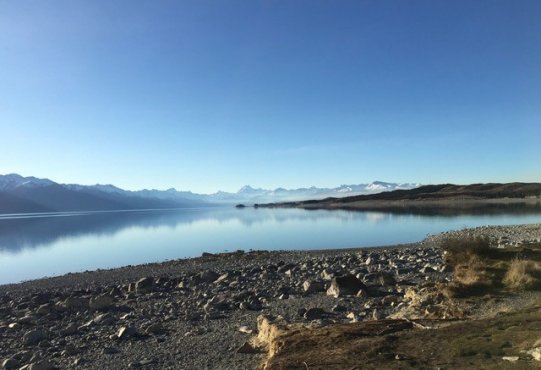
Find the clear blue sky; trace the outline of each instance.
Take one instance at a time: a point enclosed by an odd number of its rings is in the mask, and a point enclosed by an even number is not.
[[[360,1],[133,1],[50,1],[0,0],[0,172],[51,178],[56,181],[87,184],[110,183],[129,189],[173,187],[202,192],[233,191],[245,184],[261,187],[331,186],[376,180],[430,183],[541,181],[541,1],[436,1]]]

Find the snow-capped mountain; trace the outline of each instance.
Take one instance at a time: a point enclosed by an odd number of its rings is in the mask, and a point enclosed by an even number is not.
[[[26,187],[26,188],[47,186],[55,183],[48,179],[40,179],[32,176],[28,177],[24,177],[17,174],[9,174],[7,175],[0,175],[0,191],[4,191],[18,188],[19,187]]]
[[[195,200],[184,198],[175,191],[175,198],[162,198],[142,195],[134,192],[124,190],[111,185],[95,185],[91,186],[72,184],[60,184],[47,179],[40,179],[33,177],[25,177],[15,174],[0,175],[0,214],[5,213],[49,212],[62,211],[90,211],[115,210],[156,209],[202,206],[209,205],[201,200]]]
[[[398,189],[410,189],[420,186],[420,184],[406,183],[391,183],[376,181],[371,183],[343,185],[333,188],[320,188],[312,186],[308,188],[288,189],[283,188],[269,189],[255,188],[248,185],[244,186],[236,192],[225,192],[221,191],[211,194],[200,194],[189,191],[179,191],[173,188],[165,190],[147,189],[136,191],[125,190],[110,184],[105,185],[99,184],[94,185],[60,184],[48,179],[41,179],[34,177],[24,177],[17,174],[0,175],[0,213],[15,212],[28,212],[82,210],[136,209],[145,208],[169,208],[201,206],[217,204],[254,203],[261,203],[321,199],[329,197],[341,197],[390,191]]]
[[[236,201],[253,202],[255,203],[270,202],[295,201],[313,199],[320,199],[330,197],[343,197],[355,195],[370,194],[401,189],[410,189],[420,186],[420,184],[408,183],[391,183],[377,181],[365,184],[357,184],[343,185],[333,188],[322,188],[314,187],[293,189],[277,188],[273,190],[256,188],[247,185],[243,187],[236,193],[228,193],[230,198]],[[211,193],[210,197],[214,196]]]

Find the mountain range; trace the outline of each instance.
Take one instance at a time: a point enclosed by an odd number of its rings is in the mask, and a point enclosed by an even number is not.
[[[319,188],[315,187],[292,189],[278,188],[273,190],[256,188],[247,185],[234,193],[219,191],[212,194],[200,194],[189,191],[178,191],[173,188],[166,190],[145,190],[134,191],[124,190],[113,185],[93,185],[61,184],[50,180],[33,177],[26,177],[16,174],[0,175],[0,214],[13,213],[50,212],[61,211],[90,211],[179,208],[209,206],[223,204],[274,202],[293,201],[331,197],[340,197],[364,194],[370,194],[401,189],[410,189],[420,186],[419,184],[405,183],[392,183],[377,181],[368,184],[348,185],[343,185],[333,188]]]

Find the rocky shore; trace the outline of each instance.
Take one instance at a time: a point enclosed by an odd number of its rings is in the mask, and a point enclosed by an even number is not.
[[[52,369],[56,368],[107,369],[137,368],[162,369],[257,369],[265,356],[247,342],[256,329],[257,317],[262,314],[282,317],[289,322],[300,322],[314,326],[417,315],[421,317],[445,315],[442,296],[423,294],[436,284],[450,280],[452,273],[445,264],[438,244],[441,239],[453,235],[489,235],[494,246],[502,247],[541,241],[541,225],[519,225],[476,228],[433,236],[419,243],[381,248],[296,252],[241,251],[219,255],[207,254],[197,258],[67,275],[16,284],[0,286],[0,361],[4,369]]]

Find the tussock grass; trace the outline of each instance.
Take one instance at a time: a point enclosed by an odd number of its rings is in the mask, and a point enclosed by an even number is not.
[[[465,286],[482,285],[487,286],[492,284],[492,280],[487,270],[487,262],[475,255],[472,255],[466,263],[459,264],[455,266],[454,274],[454,278],[456,282]]]
[[[453,298],[474,296],[497,292],[527,290],[541,290],[541,244],[537,245],[531,244],[525,247],[501,249],[491,248],[488,238],[469,238],[452,238],[445,240],[440,246],[445,252],[445,262],[453,268],[454,274],[453,281],[442,289],[442,293],[448,298]]]
[[[500,284],[499,283],[489,265],[488,260],[497,255],[498,250],[490,247],[490,243],[488,238],[478,237],[464,237],[460,238],[449,238],[442,242],[441,247],[445,253],[445,262],[449,265],[453,267],[454,273],[453,282],[441,291],[448,298],[469,296],[482,294]]]
[[[452,266],[456,266],[462,264],[469,263],[472,256],[485,257],[489,257],[498,251],[490,246],[489,238],[483,237],[453,237],[445,240],[440,245],[445,253],[445,259],[446,263]]]
[[[531,260],[527,260],[519,258],[515,258],[510,264],[503,279],[504,285],[509,288],[515,290],[532,289],[541,287],[541,281],[538,279],[541,272],[541,264]]]

